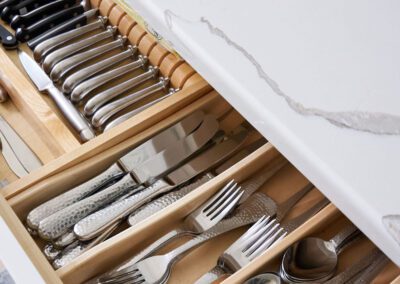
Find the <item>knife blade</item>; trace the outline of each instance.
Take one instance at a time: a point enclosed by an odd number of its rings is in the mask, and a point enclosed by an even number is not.
[[[203,121],[204,115],[203,111],[197,111],[170,127],[160,132],[125,155],[105,171],[82,184],[42,204],[34,209],[28,214],[27,223],[31,229],[36,230],[41,220],[50,215],[88,196],[100,188],[104,184],[125,174],[125,169],[127,169],[141,163],[157,153],[161,152],[169,145],[193,132]]]
[[[206,115],[200,127],[191,134],[184,138],[175,142],[175,143],[146,161],[140,165],[135,165],[134,169],[128,173],[119,181],[103,190],[58,211],[39,222],[38,233],[44,240],[52,240],[57,238],[66,232],[79,221],[104,206],[112,202],[119,197],[129,193],[133,194],[140,191],[144,185],[149,185],[155,182],[164,175],[177,168],[189,158],[201,151],[206,145],[215,135],[219,136],[218,134],[219,124],[215,118],[210,115]],[[137,171],[141,171],[142,175],[137,175]],[[138,179],[133,179],[134,175]]]
[[[78,222],[74,227],[74,231],[80,240],[89,240],[99,235],[112,224],[121,219],[127,216],[132,212],[150,200],[164,193],[168,192],[181,185],[189,181],[220,163],[237,150],[247,138],[247,131],[243,131],[230,137],[224,141],[210,148],[179,168],[140,192],[126,198],[92,214]]]
[[[0,135],[2,147],[2,152],[5,159],[13,172],[19,177],[25,176],[32,171],[42,166],[41,162],[33,152],[5,120],[0,115]]]
[[[37,22],[38,21],[43,19],[61,10],[71,7],[76,4],[76,0],[57,0],[46,4],[42,6],[23,15],[18,15],[13,18],[10,24],[11,28],[15,30],[19,28],[27,27]]]
[[[19,50],[19,57],[23,67],[33,82],[37,87],[40,92],[44,92],[48,94],[53,100],[60,110],[64,115],[71,125],[78,133],[83,141],[85,142],[95,137],[94,131],[92,129],[90,125],[86,120],[72,104],[55,86],[51,80],[35,61],[24,52]]]
[[[21,42],[25,42],[42,34],[51,29],[58,24],[67,21],[72,18],[84,13],[84,8],[79,5],[78,6],[74,6],[60,11],[51,15],[50,15],[43,19],[38,21],[37,22],[25,27],[21,27],[17,28],[15,34],[17,39]]]
[[[48,31],[33,39],[28,41],[27,44],[32,50],[41,43],[56,36],[70,31],[86,25],[90,19],[96,16],[98,9],[92,9],[70,20],[60,24]]]

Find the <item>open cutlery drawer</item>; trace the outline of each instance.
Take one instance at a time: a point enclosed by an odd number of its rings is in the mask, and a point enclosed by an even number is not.
[[[3,71],[8,77],[6,81],[9,85],[26,85],[27,89],[18,89],[14,95],[40,116],[46,128],[48,123],[40,106],[32,103],[34,97],[40,96],[40,102],[46,102],[49,109],[46,113],[61,123],[66,136],[78,141],[84,142],[112,127],[134,120],[137,113],[149,107],[155,107],[163,115],[164,109],[170,105],[176,103],[176,97],[188,104],[198,98],[194,92],[190,100],[181,96],[180,90],[193,87],[196,83],[204,81],[202,77],[181,58],[165,49],[154,37],[127,15],[123,9],[110,0],[91,1],[91,8],[97,8],[99,16],[103,17],[104,24],[100,27],[73,39],[51,51],[43,59],[42,66],[46,66],[46,59],[62,48],[79,43],[108,32],[102,39],[78,51],[67,53],[59,63],[63,63],[73,57],[82,55],[81,60],[72,67],[61,69],[62,77],[58,78],[54,84],[58,90],[64,91],[65,96],[60,92],[56,95],[57,99],[51,95],[41,95],[33,85],[27,73],[31,70],[31,78],[35,73],[31,67],[21,64],[19,56],[16,51],[5,51],[0,54],[5,64],[10,64],[13,70],[16,66],[21,70],[15,75],[7,69]],[[29,55],[25,58],[33,57],[33,53],[26,44],[21,44],[19,48]],[[54,63],[48,71],[48,75],[55,80],[50,72],[59,65]],[[94,14],[88,20],[90,25],[97,20]],[[83,71],[92,67],[92,71],[83,75]],[[95,52],[90,56],[85,56],[87,52]],[[69,143],[67,139],[59,143]],[[167,103],[158,104],[162,100]],[[161,115],[159,119],[165,118]],[[29,95],[24,94],[29,91]]]

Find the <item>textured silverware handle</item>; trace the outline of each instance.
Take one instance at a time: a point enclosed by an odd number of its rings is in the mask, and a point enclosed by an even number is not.
[[[131,94],[112,102],[98,110],[94,115],[92,119],[92,125],[97,128],[102,128],[109,119],[114,115],[137,102],[159,91],[164,90],[168,87],[169,81],[168,79],[161,78],[159,82],[153,85]]]
[[[84,113],[88,116],[92,115],[101,107],[105,104],[110,101],[114,98],[148,80],[155,77],[158,73],[158,69],[150,66],[148,71],[108,89],[98,94],[89,100],[86,104],[84,108]]]
[[[39,223],[39,227],[38,234],[44,239],[49,240],[53,240],[59,237],[79,221],[93,212],[131,190],[138,185],[128,173],[126,176],[116,183],[99,192],[73,204],[57,212],[46,218]]]
[[[252,198],[247,201],[250,203],[245,203],[235,211],[231,217],[227,219],[224,219],[216,225],[210,229],[199,235],[195,237],[179,247],[168,253],[169,257],[175,261],[181,257],[187,252],[193,249],[207,241],[234,229],[254,223],[265,214],[270,201],[265,199],[265,195],[259,194],[254,194]]]
[[[76,237],[72,230],[71,230],[61,236],[53,242],[53,245],[57,248],[64,248],[71,244],[72,243],[78,239]]]
[[[77,103],[83,100],[90,92],[99,87],[111,81],[136,70],[144,66],[147,62],[147,58],[139,55],[138,60],[108,71],[96,76],[89,79],[81,83],[75,87],[71,94],[71,101]]]
[[[49,54],[44,60],[42,65],[43,69],[46,73],[50,73],[55,64],[56,64],[65,58],[73,55],[78,52],[99,42],[108,38],[113,37],[116,30],[116,28],[109,27],[106,31],[99,33],[87,38],[65,46]]]
[[[170,190],[174,187],[163,180],[158,180],[152,185],[124,199],[114,203],[88,216],[77,223],[74,227],[74,231],[80,240],[88,240],[94,238],[111,224],[129,215],[134,210],[135,210],[153,198],[157,195]]]
[[[54,86],[51,86],[47,91],[49,95],[55,103],[64,116],[75,130],[77,131],[81,139],[81,140],[85,142],[94,138],[95,134],[89,123],[79,112],[63,94]]]
[[[185,186],[178,190],[167,194],[145,205],[140,208],[135,212],[131,214],[128,220],[129,225],[133,226],[144,220],[148,218],[154,214],[167,207],[180,199],[196,188],[204,184],[210,180],[214,177],[211,173],[208,173],[187,186]]]
[[[27,219],[27,223],[30,228],[35,230],[38,228],[40,221],[48,217],[58,211],[63,209],[95,192],[97,190],[102,186],[111,180],[115,179],[116,177],[120,176],[124,173],[118,165],[119,164],[114,164],[102,173],[96,176],[84,183],[62,194],[55,197],[33,209],[28,215]]]
[[[331,239],[331,241],[333,244],[337,252],[340,252],[345,246],[348,242],[354,239],[354,237],[358,236],[360,233],[359,229],[355,226],[353,224],[349,224],[342,230]]]
[[[123,47],[125,42],[125,38],[119,37],[118,39],[109,43],[104,44],[98,47],[92,48],[88,50],[67,58],[57,63],[53,68],[50,74],[51,79],[55,82],[60,81],[63,76],[72,69],[77,67],[90,60],[98,57],[112,50]]]
[[[136,47],[128,46],[128,49],[122,52],[93,64],[74,73],[67,77],[62,86],[62,92],[70,94],[76,86],[80,83],[91,77],[96,75],[110,67],[114,66],[123,61],[134,56],[137,50]]]
[[[356,276],[356,279],[352,279],[354,284],[361,284],[372,283],[373,281],[390,261],[389,260],[382,252],[377,258],[373,260],[369,266],[363,271],[362,271],[360,275]]]
[[[67,32],[61,34],[54,37],[48,39],[37,45],[33,52],[35,60],[40,63],[44,57],[50,52],[56,48],[73,39],[90,32],[100,28],[105,28],[105,24],[108,18],[100,17],[97,21]]]
[[[221,277],[227,274],[227,272],[217,265],[198,279],[199,280],[196,280],[195,284],[210,284],[212,283]]]

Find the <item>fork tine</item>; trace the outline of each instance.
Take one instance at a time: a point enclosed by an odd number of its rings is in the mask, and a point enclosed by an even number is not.
[[[203,205],[204,207],[203,211],[208,211],[211,206],[218,200],[220,196],[224,194],[235,182],[233,179],[227,183],[221,190]]]
[[[257,242],[257,240],[259,241],[261,236],[267,232],[267,236],[276,230],[276,227],[280,224],[274,224],[276,223],[276,219],[274,219],[267,223],[264,222],[257,232],[254,233],[252,237],[251,237],[243,244],[243,248],[242,249],[243,253],[247,252],[252,251],[251,248],[254,247]]]
[[[237,183],[230,184],[229,182],[230,186],[229,187],[227,186],[222,189],[213,199],[212,201],[211,199],[211,204],[204,209],[202,211],[208,215],[212,214],[220,205],[227,197],[229,197],[236,188],[237,187]]]
[[[123,273],[111,275],[99,279],[99,284],[113,284],[126,283],[131,280],[134,280],[142,276],[140,272],[135,265],[134,267],[129,267],[129,270],[127,270]]]
[[[234,244],[242,248],[240,249],[243,250],[247,243],[248,245],[248,240],[251,239],[254,234],[269,221],[270,217],[271,216],[265,216],[265,215],[259,219],[256,223],[245,232]]]
[[[234,207],[235,207],[238,201],[238,195],[240,199],[244,192],[241,189],[241,187],[239,187],[229,196],[227,196],[227,199],[217,208],[215,210],[209,217],[213,220],[217,217],[220,216],[225,217],[229,211]]]
[[[278,236],[280,235],[283,230],[283,228],[281,228],[275,232],[271,237],[264,237],[261,242],[258,242],[258,248],[256,248],[253,252],[248,254],[247,256],[252,260],[263,252],[273,244]]]

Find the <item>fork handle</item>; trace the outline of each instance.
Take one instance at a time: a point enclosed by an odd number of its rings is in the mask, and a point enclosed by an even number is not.
[[[127,216],[132,212],[158,195],[171,190],[175,187],[174,186],[161,179],[141,191],[108,206],[88,216],[77,223],[74,227],[74,231],[80,240],[89,240],[99,235],[111,224]]]
[[[217,265],[209,271],[201,276],[194,284],[210,284],[227,274],[227,273],[221,266]]]

